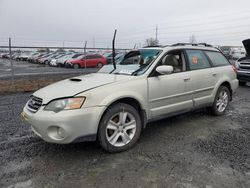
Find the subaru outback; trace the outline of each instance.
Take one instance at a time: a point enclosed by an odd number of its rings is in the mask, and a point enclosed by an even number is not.
[[[103,66],[97,73],[79,76],[61,81],[48,86],[37,91],[32,95],[23,109],[22,116],[31,126],[33,131],[45,141],[54,143],[63,144],[84,141],[93,141],[98,140],[101,146],[108,152],[121,152],[133,147],[138,140],[147,123],[189,111],[198,108],[209,107],[214,115],[223,115],[227,109],[232,97],[238,86],[235,67],[231,65],[222,53],[218,49],[206,44],[175,44],[175,45],[164,47],[149,47],[130,51],[124,57],[116,66],[108,65]]]

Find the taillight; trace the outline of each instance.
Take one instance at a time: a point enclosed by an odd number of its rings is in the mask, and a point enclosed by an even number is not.
[[[235,73],[237,73],[237,69],[235,65],[232,65],[232,68]]]

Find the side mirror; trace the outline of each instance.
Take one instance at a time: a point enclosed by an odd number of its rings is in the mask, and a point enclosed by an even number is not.
[[[163,66],[158,66],[156,69],[156,71],[162,75],[169,74],[173,73],[173,69],[174,71],[173,66],[165,65],[161,65]]]

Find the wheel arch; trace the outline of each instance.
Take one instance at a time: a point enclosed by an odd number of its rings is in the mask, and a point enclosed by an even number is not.
[[[129,96],[121,98],[120,98],[113,101],[108,104],[107,107],[102,114],[98,125],[99,128],[100,122],[101,122],[103,117],[110,107],[116,104],[120,103],[124,103],[130,105],[135,108],[138,112],[142,122],[142,127],[145,128],[147,123],[147,116],[146,112],[143,108],[143,107],[139,101],[138,99],[137,101],[137,99],[133,97],[127,97]]]
[[[230,93],[230,100],[232,100],[232,94],[233,94],[232,90],[231,85],[228,81],[225,81],[221,83],[220,86],[224,86],[227,87]]]

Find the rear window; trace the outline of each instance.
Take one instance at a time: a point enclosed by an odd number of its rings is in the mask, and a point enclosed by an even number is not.
[[[207,52],[205,52],[211,61],[214,66],[220,66],[229,65],[229,63],[225,57],[219,52],[205,51]]]
[[[211,67],[211,66],[208,60],[203,52],[199,50],[186,50],[189,63],[190,70],[196,70],[203,69]]]

